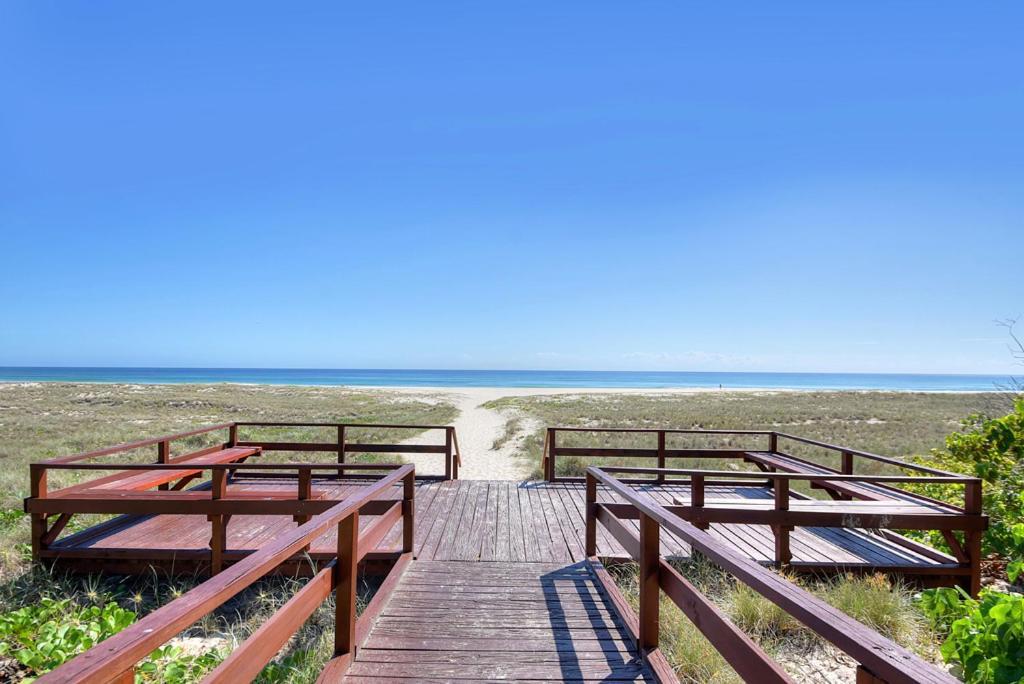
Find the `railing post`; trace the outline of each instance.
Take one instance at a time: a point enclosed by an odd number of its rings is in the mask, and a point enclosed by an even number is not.
[[[858,665],[855,677],[855,684],[888,684],[885,680],[877,677],[862,665]]]
[[[233,447],[237,446],[238,438],[238,427],[236,423],[232,423],[229,427],[229,431],[228,446]]]
[[[658,442],[657,451],[658,449],[657,462],[657,467],[662,470],[666,468],[666,434],[664,430],[659,430],[657,434]],[[662,484],[665,480],[665,475],[663,472],[659,472],[657,476],[657,482]]]
[[[449,480],[453,479],[454,468],[452,442],[452,427],[445,427],[445,479]]]
[[[841,451],[841,473],[848,475],[853,475],[854,460],[854,456],[851,452],[845,451]],[[844,500],[851,500],[852,496],[848,494],[842,493],[838,496]]]
[[[224,555],[226,548],[226,528],[230,517],[222,514],[212,514],[207,516],[212,528],[210,543],[211,553],[211,574],[217,574],[223,569]],[[226,493],[227,477],[227,470],[217,469],[212,472],[212,479],[211,496],[212,500],[218,500],[224,497]]]
[[[298,484],[297,501],[306,501],[312,498],[312,468],[300,466],[298,472]],[[294,521],[300,525],[308,522],[311,516],[307,514],[299,514],[294,516]]]
[[[335,629],[335,641],[334,656],[348,655],[355,658],[356,589],[357,573],[359,512],[355,511],[338,523],[338,533]]]
[[[705,499],[705,478],[702,474],[691,475],[691,507],[695,509],[700,509],[704,507]],[[694,510],[694,525],[701,529],[706,529],[710,526],[699,518],[703,516],[703,511]]]
[[[338,437],[337,439],[338,443],[338,464],[345,464],[345,447],[346,431],[344,425],[339,425],[337,429]],[[339,471],[339,480],[343,472]]]
[[[643,652],[658,648],[659,639],[660,559],[660,543],[659,539],[660,525],[656,520],[642,512],[639,517],[640,537],[639,582],[639,639],[638,648]]]
[[[768,449],[770,453],[776,453],[778,449],[778,436],[777,432],[773,431],[769,433],[769,449]]]
[[[164,440],[157,443],[158,451],[158,457],[157,462],[161,464],[167,464],[170,460],[170,444],[168,440]],[[158,485],[158,490],[168,490],[170,486],[168,482]]]
[[[40,553],[45,547],[44,540],[47,530],[47,515],[43,513],[32,513],[31,518],[31,539],[33,555],[33,559],[39,561]],[[44,464],[30,464],[30,497],[38,499],[43,499],[47,497],[47,470]]]
[[[596,478],[588,471],[586,472],[585,497],[586,524],[585,533],[585,556],[589,558],[597,555],[596,544],[597,520],[596,522]]]
[[[414,471],[407,474],[403,479],[403,500],[402,504],[403,524],[403,553],[410,553],[414,551],[415,488],[415,473]]]
[[[547,437],[548,452],[547,465],[545,475],[545,479],[550,482],[555,481],[555,460],[556,438],[556,430],[553,428],[548,428]]]
[[[980,567],[982,532],[975,530],[964,531],[964,551],[967,555],[970,563],[970,573],[968,590],[972,597],[977,597],[981,587],[981,574]],[[983,511],[983,499],[982,480],[978,479],[965,484],[965,494],[964,511],[970,515],[981,515]]]
[[[791,556],[789,533],[793,527],[782,523],[773,526],[775,535],[775,559],[777,568],[790,564]],[[789,479],[784,477],[773,477],[774,485],[775,511],[789,511]]]

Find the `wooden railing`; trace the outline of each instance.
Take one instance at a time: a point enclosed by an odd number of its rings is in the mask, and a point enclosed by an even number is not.
[[[45,684],[63,682],[87,683],[133,682],[135,665],[154,650],[239,593],[310,544],[315,539],[336,527],[338,536],[337,558],[311,578],[301,589],[206,678],[205,682],[251,681],[333,591],[336,603],[334,656],[320,678],[325,681],[335,681],[351,662],[358,643],[365,637],[393,586],[413,555],[414,466],[399,466],[376,482],[273,541],[187,593],[37,680]],[[402,554],[362,615],[356,619],[356,594],[357,564],[401,520],[403,527]],[[374,501],[380,501],[401,481],[403,488],[403,500],[390,502],[386,512],[364,530],[359,529],[360,509]]]
[[[339,463],[345,463],[348,453],[370,453],[413,454],[432,453],[445,454],[445,479],[456,479],[461,461],[454,426],[356,423],[318,423],[241,421],[214,425],[174,434],[144,439],[35,463],[40,475],[45,477],[46,466],[75,463],[152,446],[157,446],[156,463],[167,463],[198,456],[223,448],[239,446],[259,447],[264,451],[282,450],[337,453]],[[445,431],[445,443],[425,445],[361,443],[347,441],[345,432],[350,429],[411,430],[416,432]],[[255,439],[244,441],[239,439],[240,429],[272,428],[277,427],[310,428],[334,428],[337,434],[337,442],[273,442]],[[185,439],[219,431],[226,431],[225,440],[214,445],[190,452],[176,458],[172,457],[172,444]]]
[[[665,469],[669,458],[745,459],[748,453],[760,451],[778,455],[837,473],[852,475],[855,470],[855,459],[869,460],[916,472],[939,476],[960,477],[958,474],[864,451],[836,445],[776,431],[754,430],[680,429],[640,428],[602,428],[548,427],[546,432],[542,456],[543,470],[547,481],[581,480],[557,475],[557,457],[618,458],[639,458],[656,459],[656,469]],[[609,435],[649,435],[653,442],[650,447],[564,447],[559,445],[558,435],[564,433],[587,433]],[[759,448],[666,448],[667,437],[672,435],[687,435],[711,437],[758,437],[764,440]],[[840,456],[842,468],[836,469],[788,454],[779,448],[787,440],[821,448],[834,452]],[[664,477],[655,479],[666,481]]]
[[[664,529],[690,545],[696,551],[780,608],[858,662],[858,684],[951,684],[958,680],[921,659],[798,586],[741,555],[696,526],[690,524],[647,495],[634,490],[603,469],[591,466],[586,470],[586,519],[585,552],[602,583],[622,610],[625,602],[596,557],[597,524],[601,523],[639,564],[639,615],[635,623],[637,641],[643,657],[657,672],[672,676],[659,649],[659,596],[663,590],[711,643],[735,671],[747,682],[792,682],[792,678],[714,604],[660,556],[660,533]],[[598,483],[628,503],[639,519],[639,538],[602,504],[597,501]]]
[[[347,423],[256,422],[244,421],[231,424],[234,426],[229,444],[233,446],[248,446],[259,447],[264,451],[293,451],[337,453],[338,463],[345,463],[347,454],[357,453],[418,454],[443,454],[445,470],[443,480],[458,479],[458,470],[462,462],[454,426]],[[347,440],[352,430],[359,429],[380,429],[422,431],[444,431],[444,442],[439,444],[385,444],[352,442]],[[333,442],[274,442],[256,439],[244,440],[237,437],[242,428],[256,429],[261,428],[333,428],[338,438]],[[421,475],[420,479],[435,479],[439,476]]]

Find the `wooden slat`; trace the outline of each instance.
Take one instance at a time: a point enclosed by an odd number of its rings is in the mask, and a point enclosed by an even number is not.
[[[226,659],[204,678],[204,684],[214,684],[253,680],[265,666],[330,594],[333,588],[334,564],[318,572],[282,608],[277,611],[243,643],[234,649]]]

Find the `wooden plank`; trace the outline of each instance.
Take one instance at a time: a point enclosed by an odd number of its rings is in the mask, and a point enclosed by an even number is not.
[[[316,611],[333,590],[334,567],[330,566],[320,571],[310,580],[281,608],[268,619],[247,639],[233,650],[229,656],[204,678],[204,683],[216,684],[253,680],[265,666],[292,637],[312,613]]]

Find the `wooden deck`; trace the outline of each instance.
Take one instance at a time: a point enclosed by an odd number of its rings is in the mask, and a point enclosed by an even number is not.
[[[26,512],[31,515],[33,557],[74,572],[175,573],[211,575],[189,592],[39,679],[40,683],[133,681],[139,660],[270,572],[305,573],[311,578],[203,680],[209,684],[252,681],[330,596],[334,596],[334,651],[317,681],[677,681],[659,645],[659,610],[664,597],[676,605],[745,681],[792,684],[794,680],[667,560],[698,554],[778,606],[858,662],[857,681],[887,684],[950,684],[954,679],[763,566],[802,571],[886,570],[938,583],[960,582],[977,594],[981,534],[988,521],[981,511],[981,481],[915,465],[925,476],[853,475],[855,457],[897,464],[894,460],[773,432],[728,433],[767,438],[768,450],[694,449],[668,440],[679,435],[721,436],[721,431],[640,430],[653,439],[652,449],[569,446],[558,435],[588,430],[549,428],[544,451],[545,482],[458,481],[458,441],[451,426],[399,426],[444,433],[444,444],[416,445],[349,442],[346,430],[400,427],[358,424],[314,424],[337,435],[336,442],[245,441],[238,430],[295,426],[287,423],[230,423],[31,464]],[[410,450],[445,458],[444,481],[417,481],[412,465],[346,463],[347,453],[404,453]],[[660,467],[587,467],[584,482],[556,477],[559,456],[656,458]],[[837,449],[843,470],[825,468],[782,452],[777,445],[784,439]],[[637,612],[624,597],[604,565],[614,559],[632,559],[638,566]],[[963,488],[963,508],[898,489],[895,484],[924,481]],[[732,458],[754,464],[759,470],[666,469],[666,458]],[[908,529],[942,530],[956,557],[943,554],[893,532]],[[109,474],[51,492],[46,479],[50,470],[87,470]],[[228,440],[174,458],[171,443],[223,430]],[[91,459],[156,446],[157,463],[93,463]],[[266,462],[270,452],[331,452],[338,462]],[[358,576],[380,573],[380,587],[357,616]],[[62,538],[74,515],[115,516]],[[798,482],[824,490],[831,499],[812,499],[790,488]]]
[[[450,480],[417,483],[415,500],[416,516],[415,554],[419,560],[568,563],[584,560],[584,485],[577,483]],[[116,570],[144,569],[152,565],[168,571],[192,572],[209,557],[210,526],[193,515],[164,514],[149,516],[127,516],[57,541],[41,554],[75,570],[90,570],[102,564]],[[896,535],[857,529],[798,527],[793,531],[791,541],[794,568],[885,569],[925,575],[956,571],[956,559],[918,552],[895,541]],[[225,559],[232,560],[260,548],[296,525],[290,517],[278,515],[235,515],[228,521]],[[774,537],[768,525],[710,524],[711,534],[756,562],[768,564],[774,560]],[[741,505],[771,502],[772,491],[761,487],[708,487],[706,494],[710,501],[733,501]],[[240,492],[278,489],[284,494],[296,491],[295,480],[239,477],[233,478],[228,491]],[[666,506],[689,500],[689,486],[675,484],[633,486]],[[366,481],[350,482],[314,479],[311,488],[328,500],[342,500],[366,485]],[[319,537],[311,546],[311,557],[329,559],[336,555],[336,532]],[[621,545],[601,527],[598,533],[598,555],[606,557],[627,556]],[[668,533],[662,540],[662,555],[684,559],[690,555],[689,546]],[[400,542],[400,530],[395,530],[377,547],[381,553],[394,549]],[[613,502],[622,500],[600,488],[598,500]],[[373,516],[362,516],[363,528],[373,522]],[[623,522],[637,530],[635,519]],[[401,498],[400,488],[394,488],[394,499]]]
[[[634,641],[585,564],[418,561],[409,566],[377,618],[375,625],[348,670],[343,682],[388,681],[491,681],[654,682],[652,674],[638,656]]]

